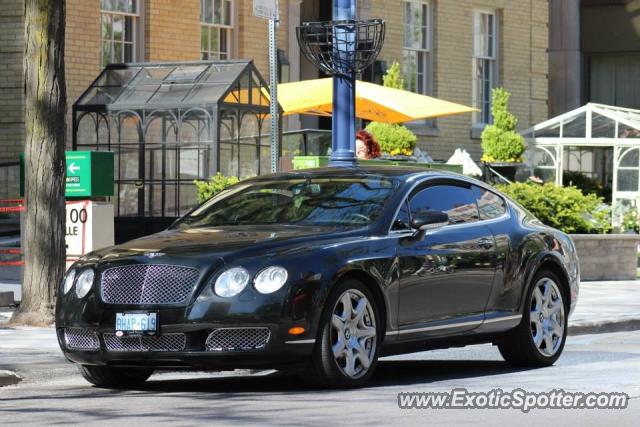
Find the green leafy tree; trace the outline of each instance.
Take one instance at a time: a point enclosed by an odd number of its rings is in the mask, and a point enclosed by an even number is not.
[[[224,176],[218,171],[215,176],[211,176],[208,181],[201,181],[199,180],[193,181],[197,188],[197,199],[198,203],[203,203],[228,187],[239,182],[238,178],[234,176]]]
[[[578,188],[570,186],[564,187],[558,187],[551,183],[541,185],[533,183],[514,183],[507,185],[499,185],[498,188],[507,195],[520,204],[545,224],[561,230],[567,233],[589,233],[594,234],[605,233],[610,230],[611,218],[611,212],[609,207],[603,203],[603,199],[594,194],[585,195]]]
[[[483,152],[482,161],[489,162],[522,162],[522,156],[526,149],[524,138],[519,134],[515,130],[517,123],[517,119],[512,113],[508,111],[508,104],[511,94],[503,88],[495,88],[492,92],[492,108],[493,124],[486,126],[481,135]]]
[[[383,86],[387,87],[399,89],[404,89],[404,79],[402,75],[401,68],[399,62],[395,61],[394,62],[383,77]]]

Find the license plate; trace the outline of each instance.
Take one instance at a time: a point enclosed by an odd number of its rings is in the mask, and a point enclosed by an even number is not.
[[[156,334],[158,325],[157,320],[158,317],[156,312],[123,312],[121,313],[116,313],[116,319],[115,328],[116,332],[121,332],[125,335],[130,334]]]

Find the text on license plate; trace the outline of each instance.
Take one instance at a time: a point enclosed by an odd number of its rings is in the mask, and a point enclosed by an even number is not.
[[[116,321],[115,330],[118,331],[129,332],[133,331],[138,332],[157,331],[157,313],[116,313]]]

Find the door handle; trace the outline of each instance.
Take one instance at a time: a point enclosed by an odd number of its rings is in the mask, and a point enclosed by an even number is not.
[[[494,245],[493,239],[487,238],[482,238],[478,240],[477,245],[477,246],[485,249],[489,249],[493,247]]]

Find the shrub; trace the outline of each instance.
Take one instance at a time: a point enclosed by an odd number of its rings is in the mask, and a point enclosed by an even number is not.
[[[551,183],[541,185],[532,183],[513,183],[508,185],[497,185],[498,188],[529,211],[545,224],[561,230],[567,233],[607,233],[610,229],[610,210],[608,206],[602,203],[602,199],[594,194],[585,195],[578,189],[574,187],[558,187]]]
[[[622,217],[621,222],[621,232],[633,232],[637,234],[640,230],[639,217],[637,209],[634,207],[627,210]]]
[[[399,155],[412,155],[417,139],[416,135],[406,127],[401,125],[376,122],[372,122],[364,129],[371,134],[378,143],[382,152],[392,156]],[[401,70],[400,64],[395,60],[383,77],[383,86],[398,89],[404,89],[404,81]]]
[[[198,203],[202,203],[209,199],[226,188],[239,182],[238,178],[234,176],[224,176],[218,171],[215,176],[211,176],[208,181],[201,181],[197,180],[193,182],[197,188],[197,199]]]
[[[639,214],[636,200],[631,203],[630,205],[625,203],[617,203],[612,213],[616,226],[614,228],[614,232],[625,233],[633,232],[637,234],[640,232],[640,216]]]
[[[508,111],[508,102],[511,94],[502,88],[495,88],[492,92],[492,108],[493,124],[486,126],[481,135],[483,152],[482,161],[489,162],[521,162],[526,146],[523,137],[515,131],[517,120],[515,116]]]
[[[404,89],[404,79],[402,76],[400,65],[397,61],[394,61],[383,77],[383,86],[393,88],[400,89]]]
[[[416,144],[417,137],[414,133],[404,126],[395,124],[389,124],[377,122],[372,122],[367,126],[365,130],[372,134],[380,146],[381,151],[390,155],[411,155]]]

